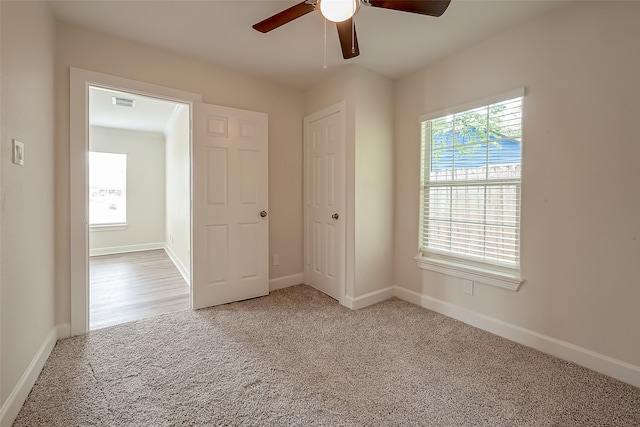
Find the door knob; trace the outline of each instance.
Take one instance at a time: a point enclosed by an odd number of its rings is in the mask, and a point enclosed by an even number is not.
[[[263,211],[260,212],[260,216],[263,218],[267,216],[267,212],[263,210]]]
[[[330,217],[336,220],[340,217],[339,216],[338,213],[335,213]]]

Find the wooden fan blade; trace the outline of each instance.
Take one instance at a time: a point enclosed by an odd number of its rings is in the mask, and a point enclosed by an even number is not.
[[[252,27],[259,32],[266,33],[309,13],[315,10],[315,6],[313,4],[309,4],[304,1],[297,4],[254,25]]]
[[[357,34],[354,27],[352,27],[353,23],[353,17],[345,21],[336,23],[336,25],[344,59],[348,59],[353,58],[359,55],[359,48],[357,38]],[[353,36],[353,44],[352,41],[352,34]]]
[[[437,17],[441,16],[445,12],[449,5],[451,0],[369,0],[369,6],[395,10],[432,16]]]

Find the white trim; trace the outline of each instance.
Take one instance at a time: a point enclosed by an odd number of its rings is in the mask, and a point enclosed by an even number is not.
[[[178,257],[167,244],[163,244],[163,248],[169,257],[180,273],[183,278],[189,286],[191,286],[190,275],[189,271],[185,267],[181,261]]]
[[[449,107],[442,110],[426,114],[419,117],[420,122],[459,113],[465,111],[504,101],[511,99],[525,96],[525,87],[521,87],[509,91],[479,99],[460,105]]]
[[[346,100],[343,100],[330,106],[324,108],[303,118],[303,121],[305,125],[319,120],[332,115],[339,112],[343,112],[346,113]]]
[[[499,287],[515,291],[517,291],[524,280],[520,277],[519,273],[506,271],[502,272],[490,270],[470,265],[434,258],[426,257],[419,254],[414,258],[419,268],[473,281],[485,284]]]
[[[144,251],[161,249],[165,249],[165,242],[157,242],[155,243],[151,243],[121,246],[100,248],[90,248],[90,256],[110,255],[112,254],[127,253]]]
[[[119,223],[117,224],[90,224],[89,226],[90,232],[101,232],[120,231],[127,230],[129,224],[125,223]]]
[[[393,297],[395,293],[395,287],[391,286],[375,291],[366,294],[355,298],[348,296],[345,297],[343,305],[353,310],[361,309],[378,303],[384,301]]]
[[[194,93],[92,71],[70,67],[69,94],[70,121],[69,126],[70,147],[69,154],[70,188],[70,269],[71,307],[70,314],[72,335],[84,334],[89,330],[88,269],[89,240],[88,235],[88,188],[87,165],[88,139],[88,94],[89,86],[104,87],[121,91],[170,100],[191,106],[195,102],[202,102],[202,95]]]
[[[71,325],[70,323],[66,323],[64,324],[60,324],[56,325],[57,335],[57,339],[59,340],[63,339],[68,338],[71,336]]]
[[[570,343],[487,316],[404,288],[396,286],[394,294],[396,297],[455,319],[505,338],[567,361],[569,361],[640,388],[640,366],[636,366]]]
[[[269,291],[272,291],[304,283],[303,277],[303,273],[299,273],[272,279],[269,280]]]
[[[0,411],[0,427],[10,427],[13,423],[36,381],[57,341],[58,330],[54,326],[46,337],[26,370],[6,400]]]

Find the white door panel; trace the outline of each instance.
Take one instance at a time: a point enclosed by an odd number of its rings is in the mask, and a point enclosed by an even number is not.
[[[344,110],[335,110],[311,116],[305,120],[305,269],[305,283],[340,301],[344,293],[345,247],[346,243],[345,232],[345,172],[346,142],[344,116]]]
[[[268,279],[268,216],[261,216],[261,212],[268,213],[267,126],[267,114],[198,103],[194,105],[193,124],[193,253],[193,282],[192,303],[194,308],[198,308],[266,295],[269,289]]]

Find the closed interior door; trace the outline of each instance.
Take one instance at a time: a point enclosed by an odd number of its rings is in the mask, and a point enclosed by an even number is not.
[[[344,294],[345,246],[346,242],[345,229],[345,159],[346,153],[345,140],[344,109],[337,106],[305,118],[305,198],[305,264],[304,269],[305,283],[340,301]]]
[[[269,290],[268,265],[268,199],[267,114],[259,113],[205,104],[197,102],[194,106],[192,159],[193,225],[192,276],[193,280],[192,301],[193,308],[199,308],[266,295]]]

